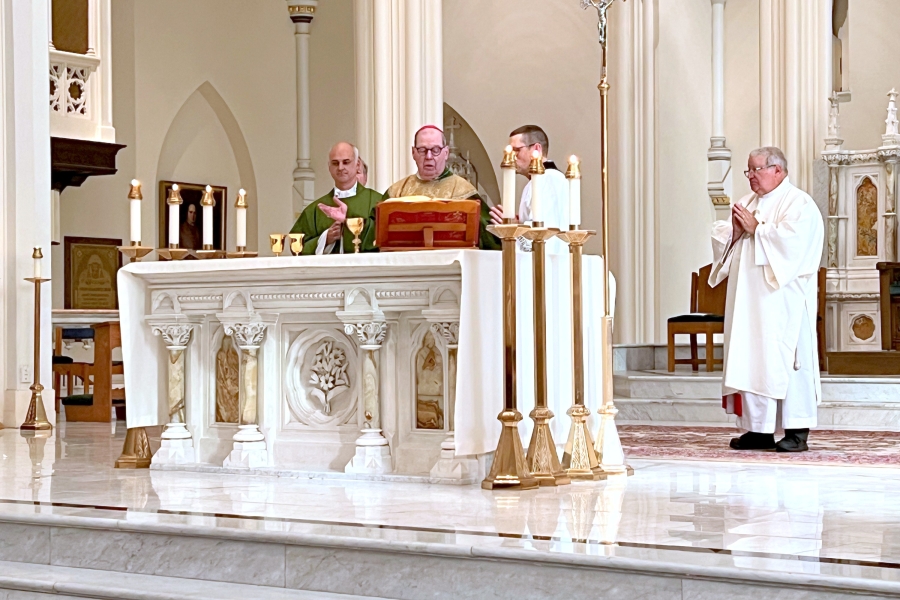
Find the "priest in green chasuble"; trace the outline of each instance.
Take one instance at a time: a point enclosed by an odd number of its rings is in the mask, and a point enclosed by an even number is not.
[[[412,156],[417,166],[418,172],[392,184],[384,195],[384,199],[412,196],[426,196],[432,198],[456,200],[465,199],[473,199],[481,201],[481,221],[479,237],[479,247],[483,249],[501,249],[500,240],[485,230],[490,221],[490,214],[488,205],[479,195],[475,187],[465,179],[452,173],[446,165],[449,157],[449,149],[442,130],[433,125],[426,125],[416,132],[412,149]]]
[[[362,252],[374,250],[374,208],[382,199],[382,195],[364,186],[356,180],[359,169],[359,155],[356,147],[346,142],[339,142],[329,152],[329,171],[336,186],[331,191],[305,208],[291,230],[291,233],[304,233],[303,255],[354,253],[353,235],[344,224],[347,218],[361,217],[365,219],[364,229],[360,236]]]

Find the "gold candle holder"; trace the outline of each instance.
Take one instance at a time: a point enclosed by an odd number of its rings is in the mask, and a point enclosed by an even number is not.
[[[152,454],[150,447],[148,436],[144,427],[135,427],[127,429],[122,453],[115,463],[114,467],[121,469],[141,469],[150,467]]]
[[[231,252],[226,252],[226,258],[230,259],[241,258],[253,258],[258,256],[258,252],[249,252],[246,250],[246,246],[238,246],[235,251]]]
[[[119,246],[118,251],[128,258],[130,263],[140,262],[143,257],[153,251],[153,247],[148,247],[142,246],[140,241],[132,241],[131,246]]]
[[[52,430],[52,426],[47,417],[41,393],[44,388],[40,382],[41,377],[40,372],[41,362],[40,358],[41,336],[41,284],[50,280],[49,278],[31,277],[24,280],[34,283],[34,338],[33,383],[30,387],[32,394],[24,422],[20,425],[20,430],[24,432],[39,432]],[[43,258],[41,248],[35,248],[32,258],[38,260]]]
[[[532,489],[538,487],[539,483],[529,472],[517,424],[523,418],[516,406],[516,240],[526,228],[511,219],[504,219],[503,224],[489,226],[488,230],[502,239],[502,265],[504,360],[504,408],[498,416],[502,426],[501,432],[490,473],[482,483],[482,489]]]
[[[287,235],[290,239],[290,246],[289,244],[290,251],[293,256],[297,256],[302,255],[303,247],[304,233],[291,233]]]
[[[284,251],[284,244],[285,234],[270,234],[270,244],[272,251],[276,256],[280,256]]]
[[[364,227],[364,218],[349,218],[345,220],[348,228],[354,236],[353,242],[354,246],[354,253],[359,253],[361,242],[359,236],[362,232]]]
[[[157,253],[160,259],[165,260],[183,260],[192,255],[192,250],[181,248],[178,243],[174,243],[170,241],[167,248],[161,248],[157,249]],[[175,205],[179,205],[183,203],[178,185],[174,184],[170,190],[166,202],[168,206]]]
[[[596,481],[607,478],[600,467],[587,421],[590,416],[590,411],[585,405],[584,391],[585,387],[584,366],[583,305],[582,261],[584,244],[591,236],[595,235],[595,231],[578,229],[578,225],[572,225],[569,231],[559,233],[558,237],[568,244],[571,258],[571,284],[572,302],[574,403],[566,413],[573,419],[563,455],[562,467],[572,479]]]
[[[532,241],[534,313],[535,360],[535,407],[529,415],[535,422],[526,458],[527,466],[542,486],[548,486],[569,484],[571,480],[564,472],[559,460],[549,424],[554,415],[547,405],[546,314],[545,279],[546,270],[545,261],[545,242],[560,233],[558,229],[544,227],[543,222],[534,222],[531,228],[525,231],[523,236]]]

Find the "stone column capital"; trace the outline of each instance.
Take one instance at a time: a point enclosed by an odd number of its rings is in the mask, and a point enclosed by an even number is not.
[[[381,321],[371,321],[367,322],[349,323],[344,325],[344,330],[347,335],[356,335],[358,344],[362,350],[378,350],[381,346],[388,330],[388,326],[387,322]]]
[[[259,349],[269,323],[261,322],[227,322],[223,324],[226,335],[232,336],[237,346],[242,350],[248,350]]]
[[[151,330],[154,335],[161,336],[168,350],[182,350],[186,348],[189,342],[195,323],[181,320],[169,322],[155,322],[151,323]]]
[[[430,328],[438,343],[443,344],[449,349],[455,349],[458,347],[459,329],[459,321],[445,321],[443,322],[432,322]]]
[[[287,0],[288,6],[288,11],[291,21],[295,23],[311,23],[315,15],[316,9],[318,4],[318,0]]]

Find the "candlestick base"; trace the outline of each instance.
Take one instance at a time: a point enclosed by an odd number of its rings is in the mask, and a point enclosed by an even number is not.
[[[569,229],[568,231],[562,231],[556,235],[558,237],[571,246],[582,245],[592,236],[596,235],[596,231],[594,230]]]
[[[563,470],[558,457],[549,424],[554,415],[549,408],[538,406],[529,415],[534,422],[534,426],[526,458],[526,466],[541,486],[552,486],[565,485],[572,482]]]
[[[157,253],[161,260],[184,260],[193,254],[192,250],[181,248],[157,248]]]
[[[544,242],[560,234],[560,230],[556,228],[548,228],[544,227],[542,222],[536,222],[529,228],[522,232],[521,236],[533,242]]]
[[[32,277],[30,278],[26,278],[23,280],[33,283],[41,283],[52,280],[49,278],[36,278]]]
[[[482,483],[482,488],[487,490],[502,489],[517,489],[522,490],[538,488],[539,482],[532,475],[526,465],[525,453],[523,447],[517,425],[523,418],[520,412],[515,409],[501,411],[498,418],[502,425],[501,434],[490,471],[486,479]]]
[[[245,258],[254,258],[258,256],[258,252],[248,252],[244,250],[239,250],[232,252],[226,252],[226,258],[230,259]]]
[[[572,419],[572,423],[562,460],[562,467],[571,479],[595,481],[606,479],[606,475],[600,466],[593,444],[587,421],[591,413],[590,409],[580,404],[575,404],[566,412]]]
[[[52,425],[47,418],[46,412],[44,407],[41,393],[44,388],[41,383],[35,383],[30,387],[32,394],[29,406],[26,415],[25,420],[19,428],[23,431],[48,431],[52,430]]]
[[[137,427],[127,429],[122,453],[115,463],[115,468],[122,469],[141,469],[150,467],[152,454],[149,443],[149,440],[145,428],[141,427]]]
[[[194,252],[195,256],[199,259],[222,259],[226,258],[227,254],[224,250],[208,249],[203,249],[201,250],[195,250]]]
[[[130,262],[140,262],[141,259],[154,250],[150,247],[141,246],[139,241],[137,243],[130,246],[122,246],[118,247],[119,252],[130,259]]]

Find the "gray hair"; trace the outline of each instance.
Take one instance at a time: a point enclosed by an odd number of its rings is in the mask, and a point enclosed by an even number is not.
[[[753,158],[761,156],[766,159],[766,166],[771,166],[776,165],[781,167],[786,175],[788,172],[788,167],[787,160],[783,152],[780,148],[772,146],[764,146],[751,151],[749,156]]]

